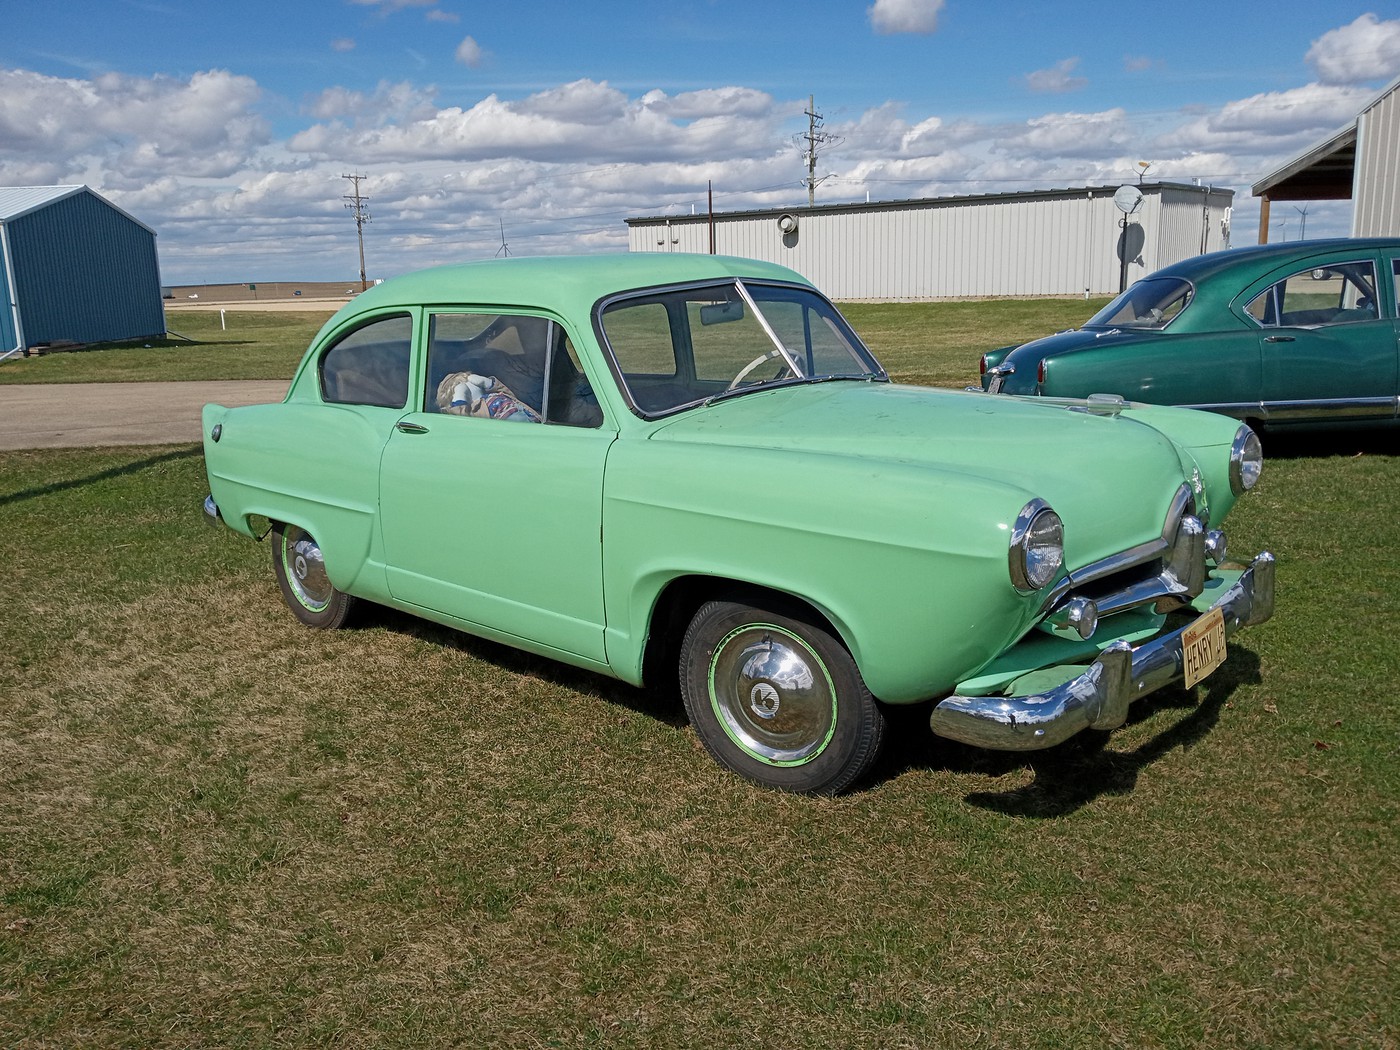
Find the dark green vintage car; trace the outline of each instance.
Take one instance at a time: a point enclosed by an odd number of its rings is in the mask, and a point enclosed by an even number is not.
[[[1107,393],[1142,402],[1208,409],[1268,428],[1316,423],[1396,421],[1399,399],[1396,278],[1400,270],[1400,241],[1384,239],[1331,239],[1246,247],[1203,255],[1177,263],[1138,281],[1079,328],[982,355],[982,388],[995,393],[1080,397]]]

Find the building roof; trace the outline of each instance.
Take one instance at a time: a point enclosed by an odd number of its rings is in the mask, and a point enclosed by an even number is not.
[[[808,205],[793,205],[770,208],[715,212],[716,216],[728,219],[775,216],[785,213],[808,215],[826,213],[894,211],[916,208],[934,208],[972,203],[987,203],[1091,197],[1111,197],[1124,183],[1110,183],[1102,185],[1020,190],[921,198]],[[1143,191],[1183,190],[1195,193],[1233,194],[1233,190],[1204,184],[1158,181],[1139,184]],[[647,225],[667,222],[708,221],[708,212],[699,212],[694,214],[637,216],[624,219],[627,225]],[[1137,184],[1126,178],[1125,183]]]
[[[10,221],[62,199],[74,195],[87,187],[79,185],[47,187],[0,187],[0,221]]]
[[[0,187],[0,222],[12,221],[57,202],[84,192],[89,193],[106,205],[154,235],[157,232],[85,185],[66,185],[49,187]]]
[[[1278,201],[1301,200],[1344,200],[1352,198],[1360,117],[1400,87],[1400,78],[1396,78],[1361,110],[1352,121],[1251,186],[1251,195]]]

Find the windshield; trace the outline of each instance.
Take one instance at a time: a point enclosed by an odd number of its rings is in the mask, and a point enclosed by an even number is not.
[[[1111,327],[1145,329],[1163,329],[1189,304],[1193,290],[1189,282],[1179,278],[1150,277],[1136,282],[1085,323],[1085,327]]]
[[[615,299],[605,304],[600,316],[604,337],[623,385],[633,405],[644,415],[658,415],[717,396],[785,383],[842,378],[884,378],[883,370],[829,301],[809,288],[732,281],[718,284],[665,290]]]

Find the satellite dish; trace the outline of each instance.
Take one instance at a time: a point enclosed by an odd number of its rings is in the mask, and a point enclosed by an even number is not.
[[[781,232],[785,235],[790,234],[796,231],[798,224],[797,217],[789,213],[784,213],[777,219],[777,224]]]
[[[1113,202],[1118,209],[1126,215],[1134,213],[1142,203],[1143,194],[1137,187],[1130,185],[1123,185],[1114,193]]]

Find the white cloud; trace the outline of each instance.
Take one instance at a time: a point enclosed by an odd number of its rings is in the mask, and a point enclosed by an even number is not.
[[[470,68],[475,69],[480,67],[484,58],[484,52],[478,43],[472,36],[468,35],[458,45],[455,52],[455,57],[458,62]]]
[[[448,160],[462,162],[511,157],[552,162],[566,157],[578,165],[615,161],[695,161],[712,155],[732,158],[770,153],[782,136],[777,112],[761,113],[756,107],[761,93],[725,88],[678,97],[678,108],[688,117],[684,122],[674,119],[654,93],[635,100],[604,82],[581,80],[513,101],[491,94],[469,108],[445,107],[426,117],[380,127],[345,128],[339,121],[308,128],[289,139],[288,148],[317,160],[351,156],[369,161]]]
[[[360,126],[380,126],[407,120],[425,119],[436,113],[435,90],[431,87],[420,89],[407,82],[391,83],[382,80],[370,95],[338,87],[327,89],[306,102],[302,110],[318,119],[340,121]]]
[[[51,77],[23,70],[0,70],[0,158],[33,160],[35,155],[46,156],[76,176],[97,159],[123,179],[140,180],[174,170],[187,175],[218,176],[231,173],[270,139],[266,123],[253,111],[261,93],[252,79],[217,70],[198,73],[185,80],[168,77],[141,78],[109,73],[86,81]]]
[[[347,53],[354,50],[356,43],[352,38],[341,37],[333,40],[330,45],[333,51],[340,53]]]
[[[905,33],[930,34],[936,31],[939,15],[944,5],[944,0],[876,0],[875,4],[866,10],[874,29],[881,34],[900,34]]]
[[[1060,61],[1050,68],[1036,71],[1026,75],[1025,79],[1030,90],[1037,93],[1066,93],[1082,89],[1088,82],[1086,78],[1073,75],[1080,61],[1078,57],[1071,57]]]
[[[1375,14],[1366,13],[1345,26],[1329,31],[1313,42],[1304,59],[1312,67],[1323,84],[1338,85],[1353,85],[1389,79],[1400,73],[1400,20],[1380,21]]]
[[[997,139],[995,150],[1001,153],[1020,153],[1041,158],[1089,158],[1104,157],[1130,143],[1135,136],[1127,113],[1121,108],[1113,108],[1102,112],[1090,113],[1069,112],[1048,114],[1027,121],[1021,129],[1009,132]]]
[[[1198,149],[1269,154],[1289,152],[1349,122],[1374,94],[1368,89],[1311,84],[1285,91],[1262,93],[1226,104],[1217,111],[1197,118],[1172,131],[1169,138],[1178,149]]]
[[[405,9],[426,7],[431,8],[436,6],[439,0],[349,0],[349,2],[356,5],[377,8],[381,14],[392,14]]]

